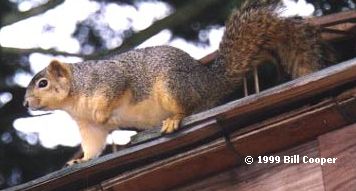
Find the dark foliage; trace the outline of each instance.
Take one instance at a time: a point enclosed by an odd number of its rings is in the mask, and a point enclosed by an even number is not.
[[[325,15],[337,12],[348,10],[355,9],[355,5],[356,1],[354,0],[307,0],[307,2],[312,3],[315,7],[316,9],[315,14],[316,16]]]

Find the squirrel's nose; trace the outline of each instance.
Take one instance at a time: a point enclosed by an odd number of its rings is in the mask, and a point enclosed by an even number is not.
[[[29,106],[29,102],[26,100],[24,100],[23,105],[24,107],[28,108]]]

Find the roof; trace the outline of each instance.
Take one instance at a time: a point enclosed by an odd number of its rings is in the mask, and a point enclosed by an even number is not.
[[[204,112],[187,117],[183,121],[181,130],[173,134],[161,136],[158,129],[147,131],[135,137],[130,147],[85,163],[71,166],[49,174],[43,177],[9,189],[10,190],[76,190],[86,188],[90,190],[143,190],[166,190],[221,171],[242,163],[242,157],[247,155],[254,156],[279,151],[312,139],[319,135],[356,122],[356,102],[356,57],[314,73],[297,79],[244,98],[227,103]],[[308,22],[326,27],[323,38],[333,41],[338,41],[344,39],[355,39],[356,11],[350,11],[313,19]],[[201,63],[207,63],[214,59],[214,53],[202,59]]]

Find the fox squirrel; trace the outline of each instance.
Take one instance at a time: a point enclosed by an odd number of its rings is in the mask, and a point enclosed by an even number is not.
[[[103,151],[108,133],[115,128],[134,127],[141,129],[157,127],[163,122],[161,132],[170,133],[178,129],[181,121],[185,116],[217,106],[221,101],[234,91],[251,68],[267,61],[272,61],[278,63],[293,79],[320,69],[327,61],[324,56],[328,52],[320,38],[317,27],[311,26],[300,20],[293,18],[281,18],[272,10],[271,6],[256,6],[252,3],[244,6],[240,9],[233,12],[226,25],[226,29],[220,45],[217,59],[213,64],[203,65],[183,51],[169,46],[159,46],[133,50],[102,60],[85,61],[80,63],[68,64],[57,61],[52,61],[49,66],[34,76],[27,89],[23,105],[33,110],[52,110],[59,109],[68,112],[77,123],[79,127],[82,140],[83,158],[71,161],[68,164],[82,162],[96,157]]]

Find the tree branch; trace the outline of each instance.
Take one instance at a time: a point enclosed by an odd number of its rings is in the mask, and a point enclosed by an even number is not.
[[[99,52],[89,56],[89,58],[97,58],[102,56],[109,55],[114,53],[116,54],[124,52],[142,43],[154,35],[167,28],[172,28],[181,25],[202,13],[205,9],[218,3],[226,3],[226,1],[218,0],[196,0],[184,6],[178,10],[174,13],[162,19],[155,22],[149,27],[133,35],[125,40],[121,46],[111,50],[107,50]]]
[[[41,14],[55,7],[64,2],[64,0],[49,0],[48,3],[42,5],[29,10],[30,11],[21,12],[17,11],[11,12],[3,16],[2,21],[2,25],[9,25],[14,23],[28,18],[34,16]]]
[[[56,55],[71,56],[80,57],[84,58],[88,56],[87,55],[72,53],[70,53],[62,51],[58,51],[54,49],[47,49],[35,48],[25,49],[17,48],[1,47],[2,52],[5,54],[22,54],[39,53]]]

